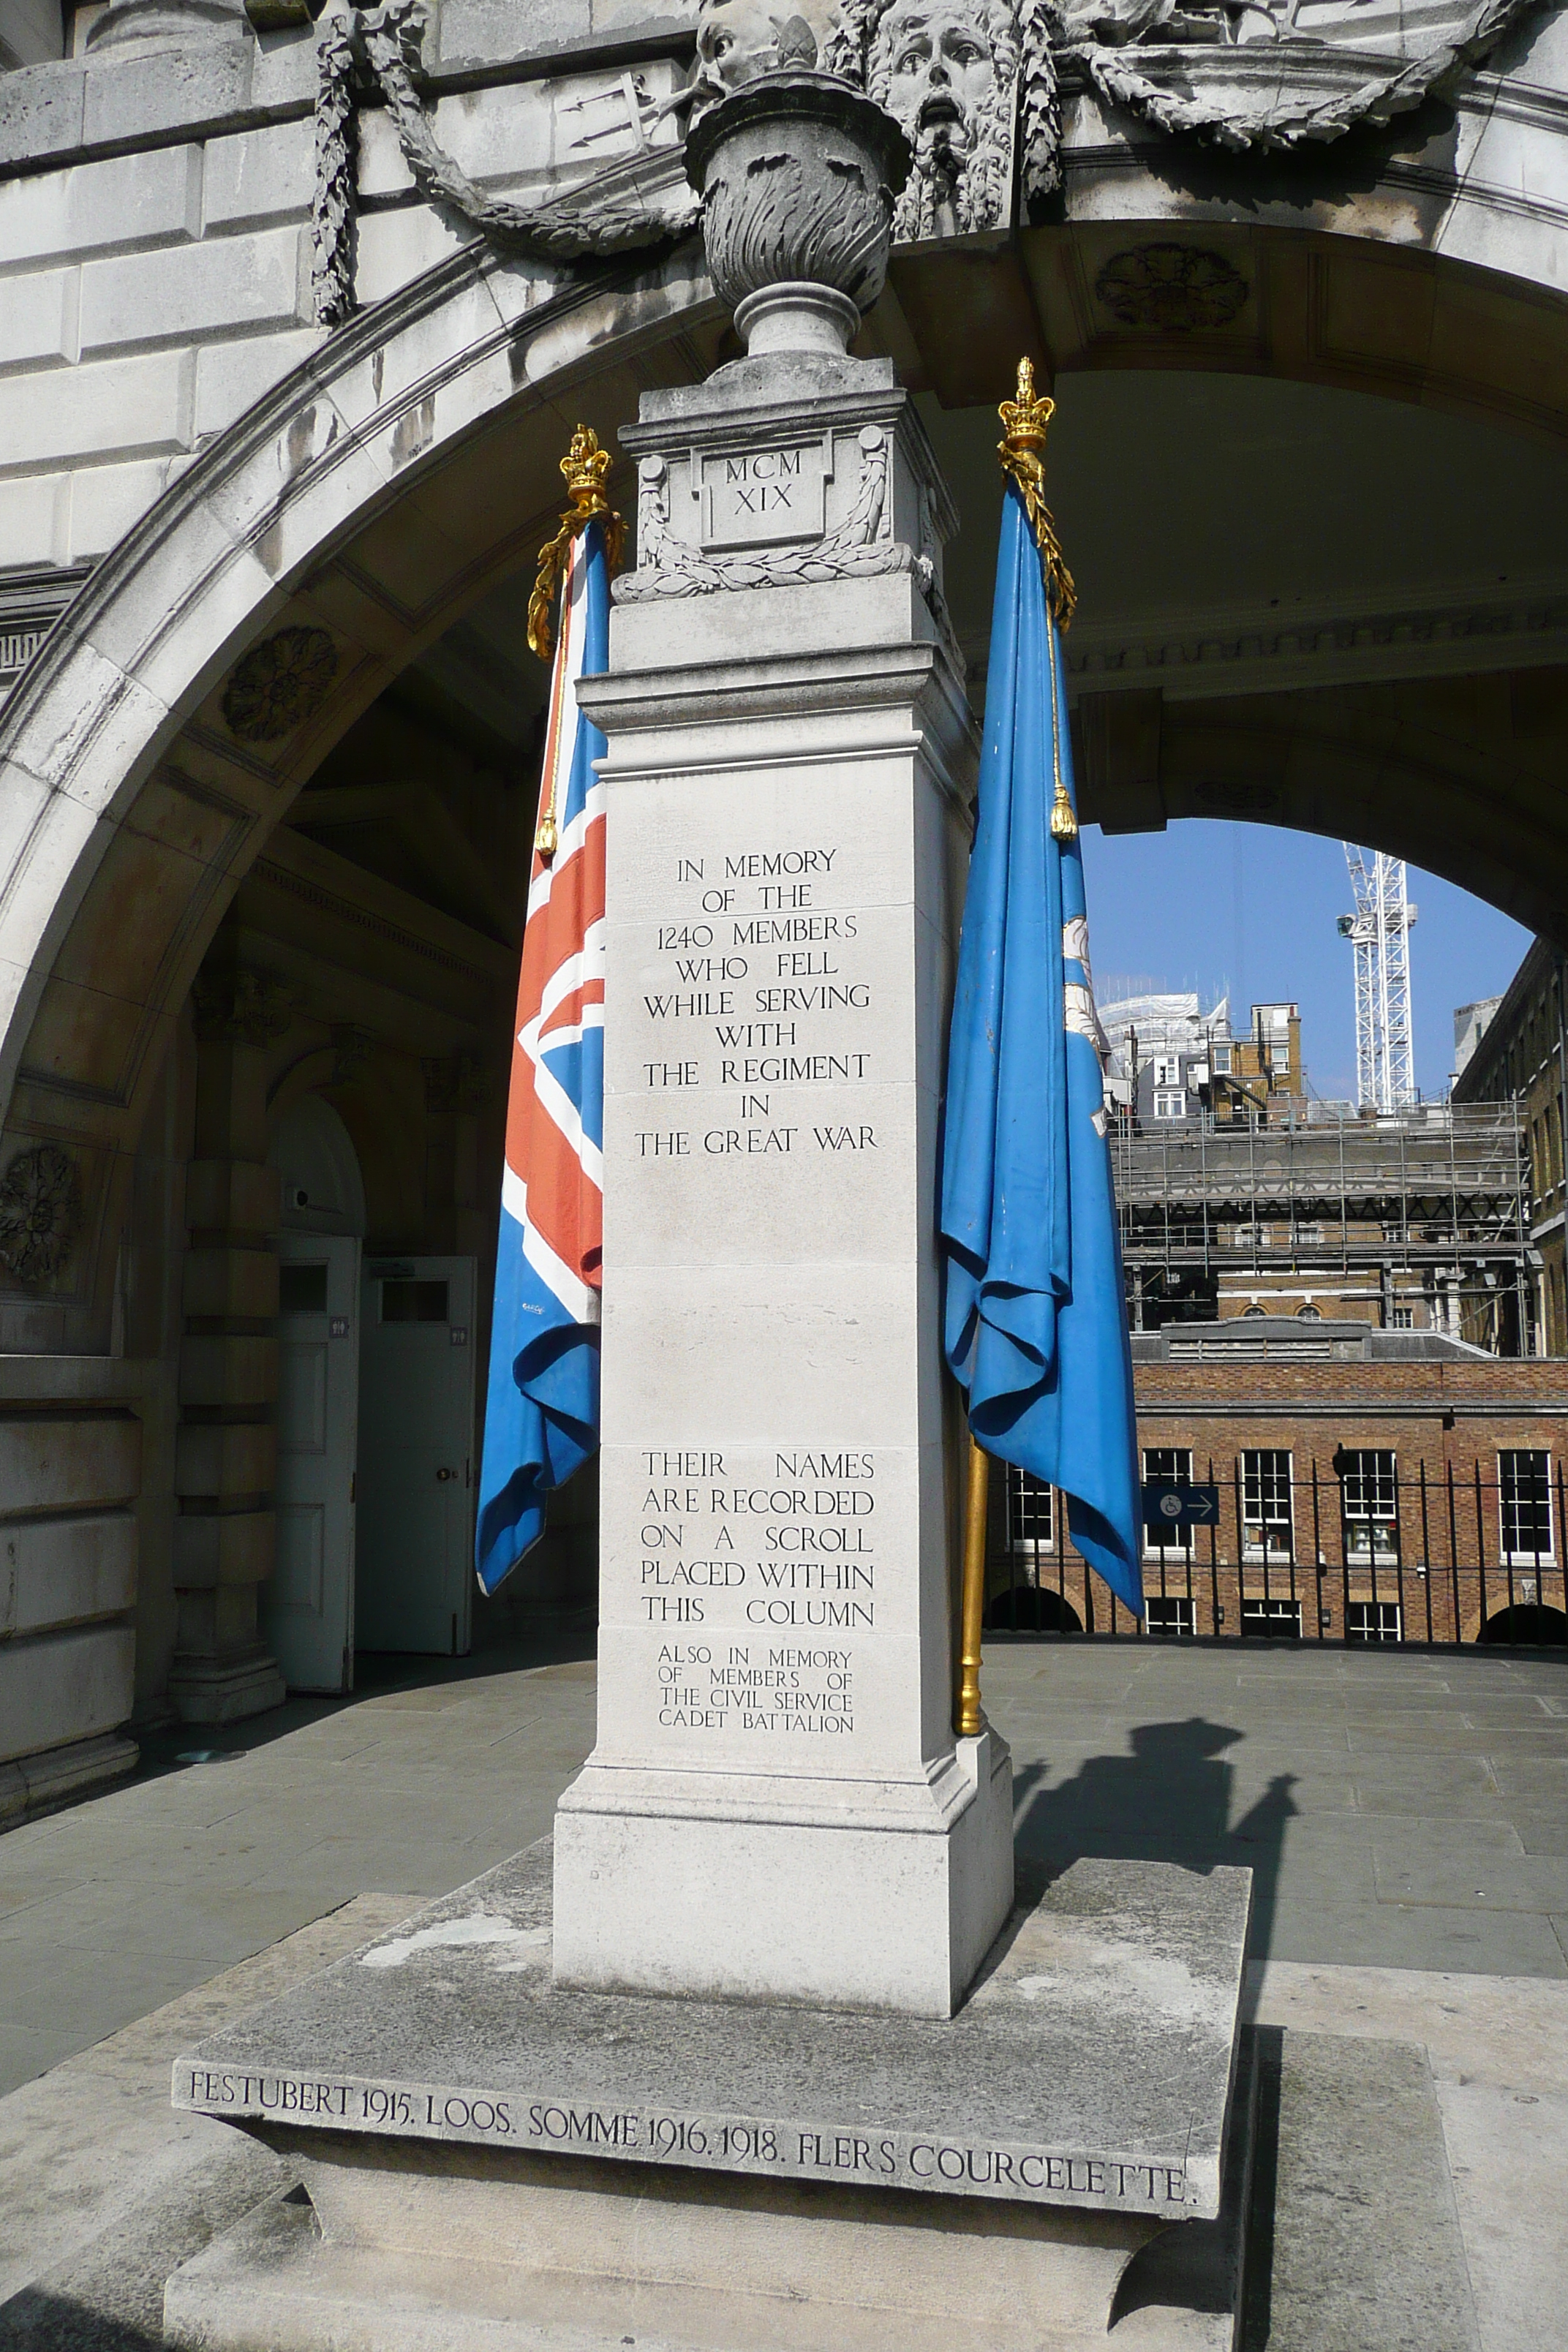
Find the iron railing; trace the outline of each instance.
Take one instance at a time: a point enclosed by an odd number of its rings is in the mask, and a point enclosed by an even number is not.
[[[1218,1489],[1218,1519],[1186,1530],[1147,1530],[1142,1567],[1148,1617],[1142,1624],[1089,1572],[1066,1534],[1060,1495],[1028,1486],[1025,1510],[1006,1486],[994,1497],[985,1621],[988,1634],[1059,1638],[1076,1634],[1117,1638],[1279,1638],[1310,1642],[1443,1646],[1480,1643],[1518,1646],[1568,1643],[1563,1468],[1554,1458],[1545,1472],[1506,1482],[1446,1461],[1380,1480],[1370,1500],[1365,1476],[1322,1475],[1317,1465],[1292,1484],[1283,1516],[1261,1517],[1258,1492],[1246,1496],[1241,1459],[1208,1463],[1203,1483]]]

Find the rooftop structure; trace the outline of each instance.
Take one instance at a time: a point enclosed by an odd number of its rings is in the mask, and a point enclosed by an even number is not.
[[[1134,1328],[1247,1315],[1372,1320],[1383,1329],[1467,1336],[1496,1353],[1532,1352],[1535,1347],[1525,1146],[1520,1120],[1511,1104],[1489,1104],[1388,1118],[1349,1116],[1318,1104],[1265,1128],[1222,1125],[1205,1114],[1176,1120],[1120,1120],[1112,1134],[1113,1162]]]

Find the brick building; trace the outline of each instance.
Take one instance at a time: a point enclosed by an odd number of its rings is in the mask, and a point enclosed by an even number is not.
[[[1568,1425],[1568,1367],[1535,1360],[1500,1360],[1441,1334],[1381,1330],[1343,1319],[1305,1328],[1293,1318],[1177,1325],[1132,1339],[1143,1479],[1217,1488],[1214,1524],[1145,1530],[1144,1571],[1151,1633],[1435,1643],[1568,1639],[1562,1550]],[[991,1628],[1136,1633],[1135,1622],[1093,1582],[1063,1531],[1060,1496],[997,1465],[993,1480],[987,1619]]]
[[[1562,953],[1546,940],[1537,938],[1471,1048],[1455,1081],[1452,1098],[1458,1107],[1510,1104],[1520,1119],[1527,1163],[1529,1236],[1534,1261],[1534,1308],[1542,1351],[1554,1357],[1568,1354],[1568,1269],[1564,1242],[1563,1099],[1568,1073],[1564,1066],[1564,981]],[[1490,1336],[1483,1301],[1466,1321],[1465,1334],[1487,1345]]]

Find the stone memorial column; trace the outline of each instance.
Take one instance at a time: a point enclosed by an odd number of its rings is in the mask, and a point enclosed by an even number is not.
[[[623,443],[638,460],[637,568],[618,584],[607,677],[583,683],[581,702],[608,738],[605,1307],[598,1740],[555,1822],[554,1973],[559,1983],[951,2013],[1006,1916],[1013,1894],[1010,1761],[994,1733],[956,1741],[952,1729],[951,1470],[946,1459],[934,1200],[945,1024],[967,853],[975,742],[941,593],[941,546],[955,520],[925,435],[888,361],[850,361],[847,342],[880,285],[900,135],[880,110],[824,75],[783,71],[749,85],[692,131],[688,167],[707,182],[709,256],[750,352],[696,389],[648,394]],[[784,199],[758,215],[759,183]]]

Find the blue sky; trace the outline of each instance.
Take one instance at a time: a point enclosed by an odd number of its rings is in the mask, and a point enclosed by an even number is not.
[[[1252,1001],[1296,1000],[1301,1008],[1303,1055],[1313,1089],[1324,1097],[1353,1097],[1355,1063],[1352,951],[1334,926],[1353,902],[1342,849],[1337,842],[1272,826],[1184,819],[1160,834],[1108,836],[1087,825],[1082,835],[1096,989],[1122,976],[1170,989],[1197,988],[1206,1002],[1227,988],[1243,1022]],[[1424,1095],[1441,1095],[1452,1066],[1453,1008],[1504,989],[1531,941],[1529,932],[1500,912],[1447,882],[1410,867],[1408,889],[1419,910],[1411,942],[1416,1078]]]

